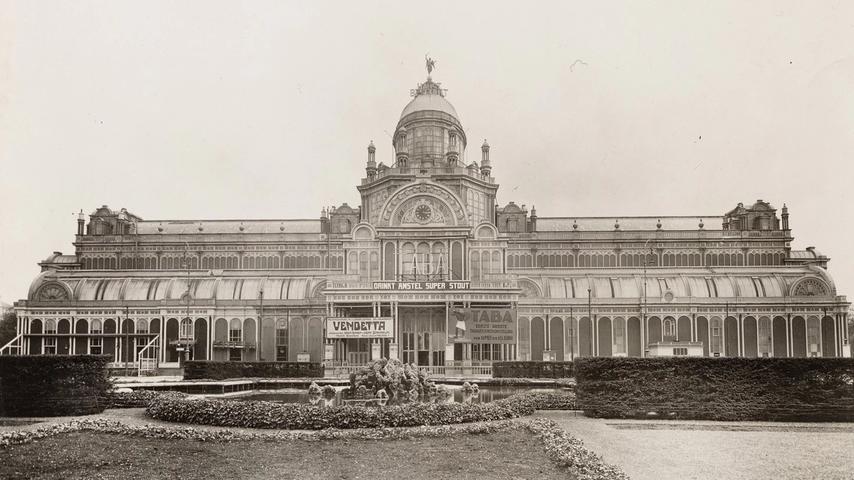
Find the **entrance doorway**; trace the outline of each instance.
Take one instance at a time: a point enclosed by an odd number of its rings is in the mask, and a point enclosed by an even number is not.
[[[401,359],[406,363],[414,363],[420,366],[443,366],[445,362],[445,347],[447,343],[445,305],[439,306],[399,307],[399,319],[402,336],[402,346]]]

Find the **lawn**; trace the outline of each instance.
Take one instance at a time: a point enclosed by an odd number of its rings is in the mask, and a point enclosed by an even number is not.
[[[399,440],[271,441],[244,441],[228,443],[157,439],[88,432],[65,433],[0,451],[0,479],[140,478],[224,479],[241,478],[266,479],[371,479],[394,478],[417,479],[463,479],[572,478],[567,471],[557,466],[546,455],[541,442],[527,431],[514,429],[487,434]]]

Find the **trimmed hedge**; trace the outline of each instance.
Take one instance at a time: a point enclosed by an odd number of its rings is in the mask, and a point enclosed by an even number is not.
[[[799,421],[854,421],[854,359],[832,358],[690,358],[584,358],[576,361],[577,405],[589,416],[609,418],[651,418],[655,417],[738,421],[746,420]]]
[[[554,406],[561,403],[552,398],[542,399],[534,392],[513,396],[493,402],[480,404],[452,403],[409,403],[401,405],[374,408],[357,405],[345,405],[322,407],[309,404],[288,404],[259,401],[241,401],[198,399],[157,399],[148,406],[145,413],[154,419],[184,423],[232,427],[318,430],[329,428],[349,429],[356,428],[406,427],[428,425],[441,425],[510,419],[533,414],[536,409],[546,406]]]
[[[493,362],[493,378],[568,378],[574,376],[573,362],[555,362],[533,361],[510,361],[506,362]]]
[[[106,395],[112,387],[107,375],[106,366],[111,357],[106,356],[84,355],[65,356],[52,355],[38,356],[0,356],[0,416],[27,417],[82,415],[102,412],[106,406]]]
[[[107,394],[107,408],[146,408],[153,400],[163,398],[186,398],[187,394],[181,392],[173,391],[136,390],[129,392],[118,392],[112,391]]]
[[[251,362],[219,361],[186,361],[184,365],[184,380],[201,379],[222,380],[236,378],[322,378],[324,374],[321,363],[289,362]]]

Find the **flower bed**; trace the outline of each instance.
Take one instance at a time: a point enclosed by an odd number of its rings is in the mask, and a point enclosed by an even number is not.
[[[173,399],[186,398],[188,394],[172,391],[134,390],[129,392],[122,392],[110,391],[107,395],[107,408],[143,408],[148,406],[154,399]]]
[[[305,404],[286,404],[258,401],[240,401],[197,399],[156,399],[147,407],[146,414],[153,418],[173,422],[234,427],[296,429],[315,430],[329,428],[372,428],[453,424],[510,419],[532,414],[536,409],[574,408],[574,398],[561,398],[561,394],[552,394],[531,392],[484,404],[436,403],[413,403],[377,408],[354,405],[344,405],[327,407]]]
[[[571,477],[583,480],[623,480],[629,478],[617,467],[604,463],[600,457],[585,448],[582,442],[561,429],[554,421],[542,419],[527,421],[503,421],[462,425],[426,426],[411,428],[392,428],[341,430],[333,429],[306,432],[272,431],[253,432],[222,430],[211,430],[188,427],[153,425],[127,425],[115,420],[91,419],[43,427],[33,430],[0,433],[0,449],[23,444],[54,435],[73,432],[93,432],[172,440],[192,440],[208,442],[227,442],[257,440],[280,441],[302,440],[307,441],[352,440],[391,440],[473,434],[489,434],[508,429],[526,429],[535,435],[543,444],[547,453],[557,464],[566,468]]]

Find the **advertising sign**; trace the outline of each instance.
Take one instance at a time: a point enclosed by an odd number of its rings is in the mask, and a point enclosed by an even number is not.
[[[460,343],[464,342],[469,343],[515,344],[517,337],[517,318],[515,309],[463,309],[457,308],[450,311],[448,327],[448,334],[449,340]]]
[[[470,289],[471,282],[467,281],[415,281],[411,282],[383,281],[377,281],[372,284],[374,290],[407,291],[443,291],[466,290]]]
[[[327,338],[393,338],[393,321],[392,317],[339,318],[329,317],[327,320]]]

